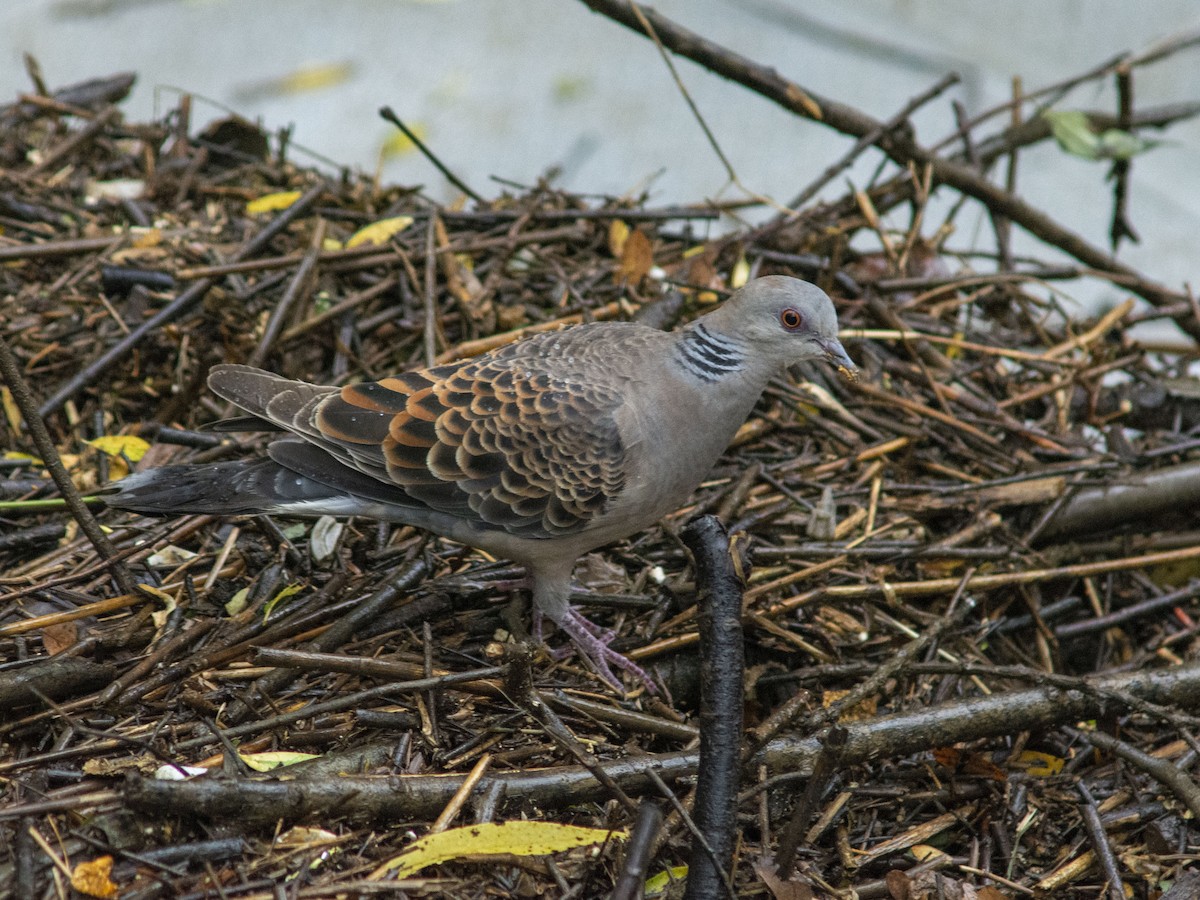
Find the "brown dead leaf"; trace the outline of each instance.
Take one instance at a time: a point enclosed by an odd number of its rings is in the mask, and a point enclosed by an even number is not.
[[[98,758],[85,761],[83,768],[84,774],[97,777],[120,777],[129,772],[135,772],[149,776],[154,774],[161,764],[159,759],[149,756],[138,756],[115,759]]]
[[[908,874],[898,869],[892,869],[885,874],[885,882],[889,896],[893,900],[911,900],[913,887],[912,880]]]
[[[41,629],[42,641],[47,653],[52,656],[62,652],[77,644],[79,636],[77,622],[65,622],[57,624],[48,625]]]
[[[873,717],[877,714],[878,702],[876,697],[869,697],[842,711],[838,718],[841,723],[865,720]],[[850,693],[848,690],[829,690],[822,693],[822,706],[827,709]]]
[[[452,252],[448,248],[450,241],[444,225],[440,218],[434,217],[434,224],[436,241],[439,247],[438,260],[448,289],[457,300],[463,310],[483,334],[495,331],[497,315],[493,302],[485,295],[484,286],[472,269],[469,258]]]
[[[760,861],[754,864],[755,872],[770,892],[774,900],[812,900],[814,894],[810,884],[793,880],[784,880],[778,876],[774,862]]]
[[[968,752],[954,747],[943,747],[933,749],[933,756],[939,764],[965,775],[982,776],[1003,783],[1007,778],[1006,773],[998,767],[986,756],[977,752]]]
[[[648,274],[654,263],[652,243],[642,230],[635,230],[630,233],[623,246],[619,265],[616,274],[618,281],[636,285]]]
[[[113,866],[113,857],[105,855],[91,861],[78,864],[71,873],[71,884],[74,889],[90,897],[106,898],[117,897],[119,888],[112,881],[110,877]]]
[[[715,265],[716,251],[714,247],[699,245],[684,252],[681,262],[673,266],[666,267],[674,280],[702,290],[706,293],[714,289],[722,289],[726,285]]]

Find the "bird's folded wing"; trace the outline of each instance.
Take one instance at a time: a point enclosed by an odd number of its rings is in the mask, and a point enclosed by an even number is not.
[[[608,508],[625,484],[625,457],[615,415],[622,399],[615,390],[552,374],[532,361],[485,357],[338,389],[296,382],[243,366],[217,366],[208,379],[213,390],[255,416],[287,429],[312,447],[311,451],[288,441],[272,444],[271,458],[300,474],[385,503],[433,510],[476,526],[496,528],[522,537],[550,537],[582,531]]]

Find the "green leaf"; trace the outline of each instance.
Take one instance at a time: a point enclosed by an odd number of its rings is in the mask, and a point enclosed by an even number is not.
[[[1120,160],[1127,160],[1160,144],[1161,142],[1142,139],[1130,132],[1114,129],[1110,129],[1103,132],[1099,137],[1100,156],[1107,159]]]
[[[1050,124],[1052,134],[1059,146],[1067,153],[1089,159],[1098,159],[1099,137],[1092,131],[1086,114],[1077,110],[1066,110],[1062,111],[1046,110],[1041,114]]]
[[[264,605],[263,616],[264,621],[268,618],[279,603],[304,589],[304,585],[300,583],[294,583],[288,585],[283,588],[271,599]]]
[[[1063,150],[1073,155],[1092,160],[1127,160],[1160,144],[1161,142],[1142,139],[1133,133],[1120,129],[1108,129],[1098,135],[1092,128],[1086,114],[1078,110],[1044,110],[1041,115],[1050,125],[1053,137]]]

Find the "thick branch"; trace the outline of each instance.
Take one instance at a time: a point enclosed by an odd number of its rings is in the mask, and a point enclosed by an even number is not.
[[[1200,711],[1200,663],[1163,670],[1075,680],[1076,688],[1052,685],[964,700],[849,724],[846,748],[839,759],[844,766],[914,753],[967,740],[984,740],[1027,730],[1044,730],[1124,709],[1121,694],[1151,703]],[[410,776],[354,777],[289,782],[207,779],[178,782],[131,777],[125,785],[126,800],[132,808],[151,814],[196,815],[213,820],[233,820],[268,826],[280,819],[311,818],[332,813],[354,820],[419,818],[438,814],[462,784],[462,775],[418,775]],[[483,795],[498,781],[507,795],[544,809],[606,799],[607,790],[581,765],[490,774],[478,786]],[[680,751],[650,756],[635,756],[603,762],[606,771],[629,795],[657,790],[649,772],[668,782],[696,775],[698,752]],[[802,739],[778,739],[769,744],[752,763],[803,777],[809,775],[827,737],[824,732]]]

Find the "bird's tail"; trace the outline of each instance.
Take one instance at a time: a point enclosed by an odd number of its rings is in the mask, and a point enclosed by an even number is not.
[[[314,480],[287,469],[270,459],[259,459],[251,461],[231,461],[200,465],[175,465],[151,469],[131,475],[105,488],[101,495],[110,507],[156,515],[174,515],[194,513],[237,515],[270,513],[300,515],[345,514],[346,496]]]

